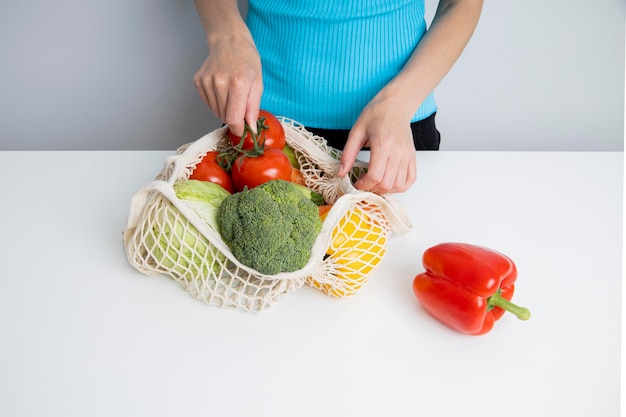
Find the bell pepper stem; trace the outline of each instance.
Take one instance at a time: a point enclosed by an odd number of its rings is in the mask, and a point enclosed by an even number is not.
[[[515,304],[509,300],[501,296],[499,291],[488,298],[488,305],[490,308],[494,307],[498,307],[515,315],[521,320],[528,320],[530,317],[530,312],[527,308],[519,306]]]

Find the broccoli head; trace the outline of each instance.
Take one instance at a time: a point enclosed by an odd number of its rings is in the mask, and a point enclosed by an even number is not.
[[[219,207],[217,218],[220,234],[235,256],[243,264],[249,266],[264,274],[272,275],[282,272],[292,272],[305,266],[309,259],[314,242],[321,229],[322,225],[317,206],[291,183],[283,180],[273,180],[252,188],[227,196]]]

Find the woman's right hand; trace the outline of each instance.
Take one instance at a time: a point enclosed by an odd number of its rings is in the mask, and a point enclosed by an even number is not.
[[[244,121],[255,130],[260,107],[261,98],[263,91],[262,72],[260,56],[251,37],[247,34],[230,34],[226,36],[219,36],[219,39],[208,39],[209,55],[194,77],[194,83],[202,99],[218,118],[228,125],[232,133],[238,136],[242,135],[244,131]]]

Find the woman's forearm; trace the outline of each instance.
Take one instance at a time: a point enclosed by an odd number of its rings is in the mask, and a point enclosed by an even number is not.
[[[407,118],[411,117],[424,100],[435,88],[449,71],[457,60],[466,46],[471,37],[478,22],[482,7],[483,0],[441,0],[429,29],[420,42],[403,69],[379,94],[374,100],[389,99],[393,100],[395,108]],[[405,94],[408,90],[412,94]]]
[[[236,0],[195,0],[197,10],[206,35],[208,50],[208,57],[194,77],[194,83],[202,99],[219,119],[229,125],[231,132],[238,136],[243,134],[245,121],[251,126],[255,126],[258,115],[263,88],[260,58],[252,37],[240,13]]]
[[[243,37],[247,40],[251,40],[251,36],[238,8],[238,4],[237,0],[195,0],[195,6],[207,39],[209,50],[218,43],[223,42],[228,42],[238,37]]]

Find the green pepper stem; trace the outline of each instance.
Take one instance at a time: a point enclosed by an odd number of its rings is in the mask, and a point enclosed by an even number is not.
[[[488,308],[497,307],[516,315],[518,319],[523,320],[528,320],[530,317],[530,312],[527,308],[519,306],[515,304],[509,300],[501,296],[499,291],[488,298]]]

